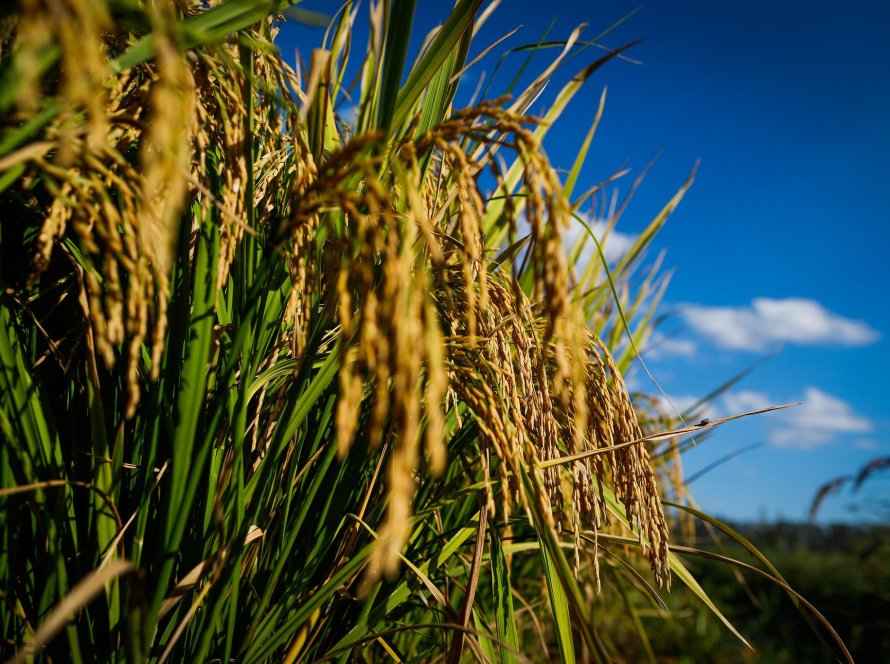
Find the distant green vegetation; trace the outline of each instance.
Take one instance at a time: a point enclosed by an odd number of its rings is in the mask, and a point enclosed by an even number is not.
[[[750,525],[739,527],[739,531],[759,548],[782,573],[785,579],[824,614],[844,640],[857,662],[878,664],[890,661],[890,526],[861,527],[845,525],[819,527],[807,524],[779,523],[772,525]],[[647,633],[660,661],[689,662],[755,661],[760,662],[832,662],[836,660],[814,634],[804,618],[784,592],[771,583],[755,575],[744,573],[741,581],[727,565],[713,560],[688,558],[689,567],[703,586],[757,650],[756,655],[746,649],[684,593],[671,593],[666,600],[673,612],[669,618],[644,617]],[[736,543],[721,537],[719,549],[713,542],[706,548],[755,564]],[[624,647],[643,656],[638,644],[628,638]],[[709,540],[703,531],[698,537]]]

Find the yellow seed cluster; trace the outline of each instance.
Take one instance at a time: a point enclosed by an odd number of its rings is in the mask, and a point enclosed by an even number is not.
[[[302,362],[311,324],[324,308],[331,330],[324,349],[336,344],[341,359],[336,420],[338,452],[344,457],[357,441],[375,450],[386,441],[388,508],[370,566],[372,575],[394,572],[409,535],[417,484],[446,470],[448,421],[479,429],[479,459],[490,512],[505,517],[538,501],[550,520],[548,527],[573,533],[578,566],[582,529],[604,529],[608,521],[604,487],[611,486],[637,530],[657,579],[667,579],[667,529],[652,464],[643,444],[608,449],[641,437],[636,413],[610,353],[589,330],[572,288],[562,240],[570,214],[560,181],[532,132],[537,121],[507,109],[503,99],[455,112],[430,130],[392,142],[379,132],[345,137],[325,135],[313,154],[303,113],[281,110],[274,97],[299,89],[299,79],[274,53],[256,51],[252,71],[273,88],[249,92],[235,43],[183,53],[172,28],[177,12],[197,12],[198,3],[147,3],[154,35],[152,59],[113,76],[107,59],[130,43],[126,34],[110,34],[103,3],[84,0],[21,0],[25,18],[9,30],[36,49],[23,49],[21,62],[35,64],[41,44],[58,41],[63,53],[61,96],[66,110],[53,121],[43,139],[4,158],[4,169],[21,164],[44,179],[49,198],[34,260],[35,279],[47,268],[61,239],[72,232],[90,264],[82,278],[95,347],[107,366],[124,357],[130,389],[127,416],[138,406],[143,348],[148,350],[153,374],[160,366],[176,243],[211,218],[218,224],[220,247],[214,284],[224,290],[246,233],[266,238],[264,250],[284,257],[291,280],[279,344],[261,366],[268,368],[285,355]],[[484,232],[489,201],[479,182],[489,172],[504,196],[502,216],[514,237],[522,214],[531,234],[521,256],[534,278],[526,294],[512,272],[514,257],[496,269]],[[265,405],[263,387],[251,429],[258,464],[284,402]],[[22,76],[16,104],[24,119],[40,99],[39,78]],[[522,168],[517,192],[511,191],[497,151],[510,151]],[[519,479],[525,471],[539,476],[534,495],[528,495]],[[600,449],[605,452],[560,466],[562,457]],[[327,104],[322,90],[300,95],[305,103]]]
[[[166,36],[165,28],[173,19],[172,6],[162,2],[147,8],[154,27],[156,58],[150,63],[115,77],[110,74],[109,54],[125,44],[125,36],[112,33],[105,3],[85,0],[22,0],[21,20],[14,36],[14,44],[21,44],[16,62],[21,68],[17,104],[23,119],[33,113],[40,97],[39,51],[52,41],[60,46],[62,78],[58,92],[62,109],[45,132],[47,140],[28,146],[7,158],[6,168],[21,164],[40,176],[52,200],[38,238],[32,282],[46,269],[58,243],[69,227],[74,232],[94,269],[86,269],[83,274],[95,347],[107,366],[113,366],[121,355],[125,360],[130,396],[124,409],[127,416],[132,415],[138,402],[143,345],[150,346],[151,373],[157,375],[166,327],[166,310],[173,251],[185,195],[197,126],[191,69]],[[133,165],[128,155],[138,145],[139,167]]]
[[[495,512],[493,483],[499,483],[503,517],[529,500],[542,500],[554,529],[568,525],[580,550],[582,528],[600,529],[608,521],[602,485],[612,486],[639,532],[659,581],[666,577],[667,532],[648,455],[640,444],[577,462],[563,471],[557,464],[540,473],[545,494],[527,497],[518,479],[523,469],[570,454],[613,446],[641,436],[629,397],[608,351],[585,327],[577,304],[571,300],[561,237],[568,211],[555,175],[526,126],[530,119],[513,116],[494,103],[455,113],[452,119],[392,151],[362,160],[356,156],[377,138],[369,135],[333,155],[319,170],[318,179],[303,190],[294,229],[322,208],[342,212],[337,285],[342,363],[337,413],[338,447],[344,456],[358,433],[373,448],[385,439],[394,441],[387,473],[388,512],[371,566],[371,574],[393,572],[410,531],[411,504],[419,477],[421,436],[434,477],[444,466],[444,402],[447,395],[473,418],[484,444],[479,461],[486,485],[490,511]],[[530,259],[538,277],[531,301],[511,278],[500,272],[489,274],[482,223],[486,203],[478,185],[479,168],[459,145],[466,138],[512,147],[524,164],[523,189],[531,232]],[[421,173],[418,156],[432,152],[429,171]],[[503,182],[502,172],[492,166],[496,180]],[[510,199],[504,209],[517,209]]]
[[[126,33],[114,32],[104,3],[90,0],[21,0],[21,20],[5,25],[16,52],[18,113],[23,121],[37,112],[41,97],[39,57],[52,42],[60,45],[62,81],[58,94],[62,110],[45,130],[46,140],[32,143],[4,158],[3,170],[24,164],[31,177],[40,176],[52,199],[37,240],[32,282],[44,272],[67,229],[73,230],[91,265],[82,279],[89,304],[89,323],[97,352],[109,368],[124,358],[130,394],[124,413],[131,417],[139,401],[143,345],[148,345],[152,377],[158,374],[166,329],[169,283],[184,210],[196,201],[204,215],[215,206],[220,232],[220,254],[216,283],[219,288],[225,283],[237,247],[248,227],[247,204],[266,209],[277,204],[275,182],[307,162],[288,163],[284,158],[287,136],[280,126],[269,128],[277,111],[271,98],[258,102],[254,111],[255,130],[271,138],[264,160],[254,166],[261,176],[248,196],[245,132],[248,121],[237,45],[222,44],[215,48],[185,54],[177,44],[174,25],[182,15],[197,12],[201,3],[145,3],[145,11],[152,25],[152,59],[114,76],[108,58],[121,53],[132,41]],[[264,52],[257,54],[255,70],[284,88],[296,78],[277,56]],[[206,159],[207,148],[219,138],[224,148],[211,166]]]

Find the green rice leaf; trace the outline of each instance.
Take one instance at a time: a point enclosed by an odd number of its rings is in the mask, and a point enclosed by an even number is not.
[[[509,570],[500,537],[496,529],[492,527],[489,531],[490,556],[492,585],[492,591],[495,604],[495,619],[498,638],[515,650],[521,650],[516,627],[516,619],[514,613],[511,582]],[[508,651],[500,651],[500,661],[504,664],[512,664],[517,661],[514,655]]]
[[[397,100],[389,126],[395,129],[400,128],[410,116],[423,91],[437,73],[445,64],[465,32],[471,29],[473,16],[481,4],[482,0],[459,0],[419,63],[410,73],[405,83],[399,91]]]

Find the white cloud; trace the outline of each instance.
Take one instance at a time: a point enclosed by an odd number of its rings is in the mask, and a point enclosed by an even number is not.
[[[692,340],[686,339],[681,339],[674,337],[665,335],[659,332],[655,332],[648,342],[645,351],[647,358],[658,359],[668,356],[673,356],[690,357],[696,354],[697,350],[697,345]]]
[[[682,314],[687,323],[699,333],[725,348],[754,351],[762,351],[777,343],[816,344],[833,344],[851,346],[867,345],[876,341],[881,335],[864,321],[848,319],[830,311],[814,300],[799,298],[776,299],[755,298],[750,306],[736,307],[713,307],[690,305],[683,310]]]
[[[638,236],[624,233],[615,230],[609,231],[609,222],[599,219],[587,219],[586,223],[602,245],[607,261],[611,265],[620,260],[632,247]],[[594,241],[589,236],[588,232],[580,223],[574,222],[567,231],[564,240],[567,252],[571,252],[580,242],[585,241],[579,260],[579,268],[583,268],[590,260],[601,261]]]
[[[786,411],[782,418],[782,424],[770,433],[770,442],[776,446],[809,449],[834,442],[837,434],[870,433],[874,427],[869,419],[855,413],[850,404],[815,387],[807,387],[801,404]]]
[[[834,441],[834,432],[810,428],[779,428],[772,432],[769,439],[772,444],[778,447],[795,448],[807,450],[833,443]]]
[[[675,416],[677,410],[682,414],[686,412],[699,402],[700,397],[692,395],[666,395],[670,398],[670,402],[664,395],[659,395],[658,400],[661,408],[670,416]]]
[[[764,409],[779,403],[772,399],[764,392],[742,390],[724,394],[722,397],[711,402],[702,409],[702,414],[712,419],[727,417],[751,411]]]
[[[722,400],[724,408],[731,415],[767,408],[775,404],[765,393],[745,390],[725,394]]]
[[[608,221],[588,216],[584,221],[602,246],[607,261],[611,266],[621,259],[630,249],[637,240],[638,235],[625,233],[614,230],[608,231],[610,225]],[[587,230],[577,220],[572,219],[569,226],[564,235],[563,242],[567,255],[571,256],[580,243],[584,242],[577,264],[577,271],[580,272],[591,260],[601,262],[597,247]],[[531,229],[524,212],[517,221],[517,237],[521,237],[529,233]]]
[[[802,404],[772,414],[762,420],[767,428],[767,439],[774,446],[787,448],[810,449],[834,443],[841,434],[867,434],[873,430],[873,423],[867,418],[856,413],[850,404],[815,387],[807,387],[802,397],[796,400]],[[732,415],[765,408],[783,403],[783,401],[760,391],[741,390],[727,393],[720,400],[720,410]],[[874,441],[861,437],[854,445],[861,449],[869,449],[868,445],[874,445]]]

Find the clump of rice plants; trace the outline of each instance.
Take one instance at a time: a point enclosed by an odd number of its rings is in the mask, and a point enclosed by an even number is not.
[[[336,114],[359,7],[346,3],[304,72],[295,72],[273,45],[284,1],[24,0],[3,10],[0,61],[0,252],[0,503],[0,649],[18,661],[148,661],[500,660],[608,661],[621,655],[592,618],[605,573],[657,597],[653,584],[667,587],[672,570],[717,612],[669,547],[659,476],[622,375],[651,326],[651,312],[665,282],[655,268],[636,290],[629,281],[644,247],[681,199],[686,183],[623,260],[608,271],[602,261],[574,270],[578,252],[566,256],[563,239],[585,196],[572,197],[589,138],[565,182],[552,169],[540,145],[547,129],[582,84],[616,52],[594,59],[567,84],[544,119],[526,115],[542,84],[573,50],[578,31],[529,88],[464,109],[452,108],[458,81],[466,66],[480,1],[461,0],[406,70],[410,12],[371,2],[354,123]]]

